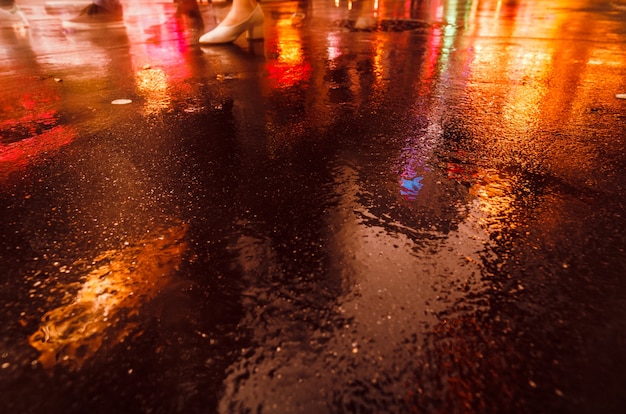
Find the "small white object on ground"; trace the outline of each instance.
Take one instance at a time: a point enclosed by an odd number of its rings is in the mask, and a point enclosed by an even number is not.
[[[128,99],[115,99],[117,100],[113,100],[111,103],[115,105],[123,105],[132,103],[132,100]]]

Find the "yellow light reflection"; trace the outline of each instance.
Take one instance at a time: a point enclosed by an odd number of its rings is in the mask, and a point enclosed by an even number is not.
[[[278,47],[279,55],[278,60],[283,63],[290,64],[297,64],[302,62],[303,58],[303,53],[301,49],[301,45],[299,33],[298,31],[291,28],[291,22],[284,20],[278,26],[282,29],[279,29],[279,36]]]
[[[476,198],[475,205],[477,209],[476,213],[480,212],[478,219],[478,223],[490,233],[501,230],[506,226],[509,228],[514,228],[516,224],[510,221],[510,219],[514,212],[514,196],[512,192],[513,185],[509,178],[503,176],[495,170],[489,169],[476,171],[474,179],[476,179],[469,190],[470,194]]]
[[[134,315],[172,281],[172,274],[178,267],[187,248],[183,239],[187,227],[182,225],[158,232],[155,236],[130,244],[121,249],[106,251],[93,260],[93,269],[85,276],[78,292],[71,302],[45,313],[41,320],[40,328],[29,338],[29,344],[40,352],[39,361],[44,368],[48,369],[60,364],[73,368],[79,368],[102,348],[111,347],[119,343],[136,330],[138,323],[132,321]]]
[[[571,41],[573,27],[567,13],[556,11],[568,4],[562,0],[551,3],[551,10],[533,3],[479,2],[471,11],[473,56],[469,64],[469,86],[474,96],[490,97],[484,100],[495,118],[492,124],[504,123],[508,133],[488,141],[489,149],[508,162],[526,165],[530,168],[549,168],[553,173],[572,175],[583,167],[588,169],[601,164],[595,161],[599,156],[597,148],[579,140],[561,141],[556,146],[553,140],[545,138],[540,132],[554,128],[554,119],[565,130],[571,125],[588,125],[589,104],[597,90],[590,86],[601,84],[610,91],[609,82],[613,82],[614,90],[619,89],[620,76],[606,76],[608,68],[623,67],[621,54],[610,51],[605,44]],[[590,25],[587,34],[588,38],[600,37],[597,27]],[[493,39],[525,39],[521,41],[510,40],[505,46]],[[602,32],[611,32],[610,28],[602,27]],[[603,70],[597,70],[600,63]]]
[[[144,109],[144,113],[148,115],[154,115],[169,107],[171,103],[171,98],[168,92],[168,83],[167,74],[161,69],[146,68],[137,72],[136,80],[138,91],[145,99]]]
[[[383,41],[379,41],[375,43],[375,48],[373,56],[373,65],[377,83],[380,86],[383,80],[384,74],[384,55],[387,49],[386,45]]]
[[[269,62],[267,67],[269,72],[269,77],[275,81],[274,87],[278,89],[290,87],[302,81],[307,81],[310,77],[312,69],[310,64],[305,58],[302,48],[302,42],[299,30],[293,27],[290,20],[278,20],[276,27],[275,47],[277,57],[275,61]]]

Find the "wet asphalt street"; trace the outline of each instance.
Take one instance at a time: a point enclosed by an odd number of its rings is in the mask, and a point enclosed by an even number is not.
[[[626,100],[616,95],[626,93],[626,3],[594,0],[518,1],[265,1],[265,40],[204,48],[196,39],[227,13],[228,3],[201,4],[202,22],[177,13],[174,3],[160,1],[125,2],[125,30],[80,33],[61,29],[61,20],[77,10],[77,6],[18,0],[31,25],[4,25],[0,37],[0,413],[622,413],[626,404]]]

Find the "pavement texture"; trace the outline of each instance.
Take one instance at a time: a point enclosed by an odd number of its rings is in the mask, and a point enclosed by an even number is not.
[[[214,46],[199,45],[199,36],[216,26],[230,9],[227,2],[199,3],[200,16],[163,1],[124,1],[124,30],[65,30],[61,25],[87,2],[17,1],[26,20],[0,15],[0,413],[621,413],[626,405],[626,52],[626,3],[594,0],[517,1],[391,0],[363,1],[263,1],[265,39]]]

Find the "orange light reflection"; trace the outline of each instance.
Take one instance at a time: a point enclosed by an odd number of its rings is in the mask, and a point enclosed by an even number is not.
[[[29,337],[29,344],[40,352],[39,361],[44,368],[48,369],[60,364],[76,369],[81,367],[86,361],[95,356],[101,348],[115,346],[138,329],[138,322],[134,317],[145,304],[156,297],[172,280],[172,275],[178,267],[187,248],[183,238],[186,232],[186,226],[182,225],[157,232],[152,237],[132,243],[120,249],[106,251],[92,261],[93,269],[86,275],[75,297],[68,303],[46,312],[41,319],[41,324],[38,330]],[[68,290],[66,285],[61,291]]]
[[[168,78],[166,73],[161,69],[146,68],[141,70],[136,73],[136,80],[138,91],[146,100],[143,108],[145,115],[153,115],[157,114],[161,111],[167,109],[171,103],[171,98],[168,92]]]
[[[289,88],[299,83],[310,79],[312,68],[309,62],[304,58],[304,54],[302,50],[302,42],[298,28],[292,27],[290,20],[278,20],[276,27],[276,32],[274,40],[276,42],[273,46],[278,58],[267,63],[267,69],[269,73],[269,77],[273,82],[273,87],[276,89]]]

